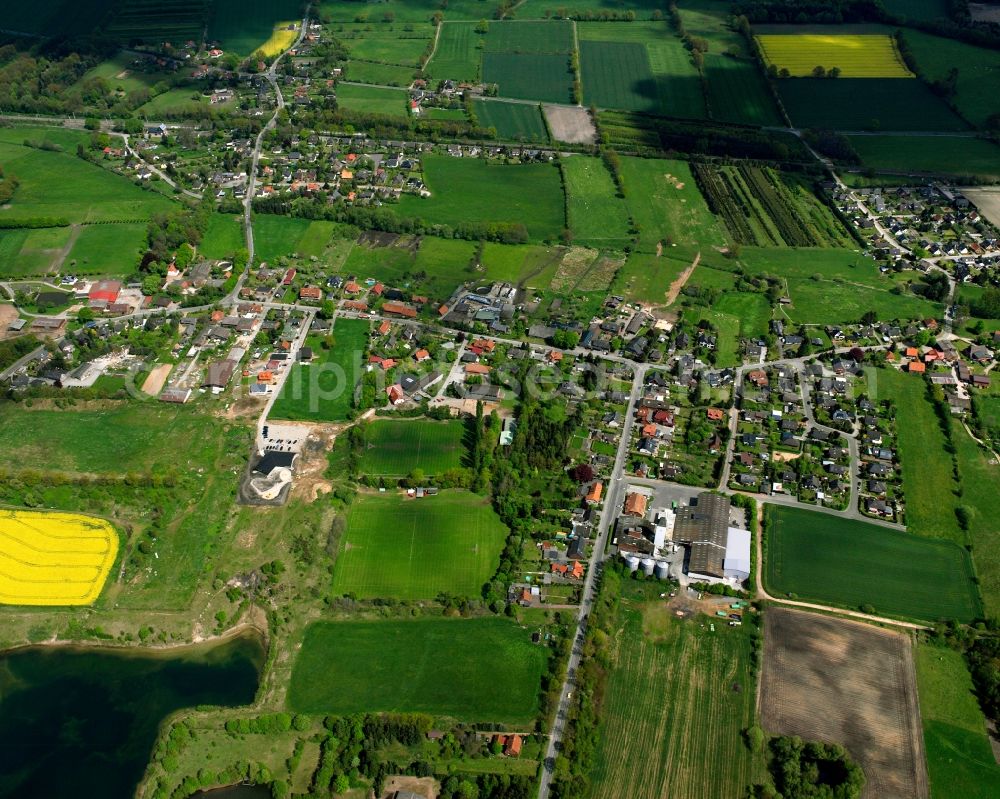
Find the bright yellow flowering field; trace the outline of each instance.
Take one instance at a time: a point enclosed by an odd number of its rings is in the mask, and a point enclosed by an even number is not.
[[[290,47],[295,41],[298,35],[298,30],[288,30],[290,22],[281,22],[276,25],[269,39],[258,48],[256,52],[265,57],[271,57],[277,55]]]
[[[106,521],[83,515],[59,512],[0,509],[0,604],[21,605],[85,605],[93,603],[101,592],[117,554],[119,542],[115,529]]]
[[[779,69],[787,69],[792,77],[809,77],[816,66],[822,66],[826,71],[838,66],[842,78],[910,78],[914,76],[905,65],[891,36],[886,35],[822,34],[761,34],[756,37],[761,46],[766,63],[775,65]]]

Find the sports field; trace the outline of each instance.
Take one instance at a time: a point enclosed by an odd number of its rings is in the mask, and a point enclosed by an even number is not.
[[[294,712],[340,714],[382,712],[418,712],[451,717],[467,722],[486,722],[527,728],[537,713],[541,677],[546,664],[546,650],[530,642],[530,631],[501,616],[470,619],[425,618],[408,620],[318,622],[309,626],[292,672],[287,704]]]
[[[461,421],[435,421],[416,419],[376,420],[365,427],[365,447],[360,463],[360,472],[370,475],[403,477],[418,469],[431,476],[463,466],[467,450],[465,445],[466,425]]]
[[[901,174],[935,174],[959,176],[974,176],[995,180],[1000,178],[1000,147],[986,139],[979,138],[935,136],[904,136],[875,135],[871,136],[848,136],[850,143],[860,156],[864,166]]]
[[[25,605],[89,605],[99,596],[117,555],[118,535],[110,524],[103,520],[78,514],[0,509],[0,604]]]
[[[971,678],[962,653],[920,642],[915,648],[918,691],[929,781],[934,799],[984,799],[995,796],[992,786],[1000,785],[1000,767],[993,756],[983,714],[976,699]]]
[[[597,754],[594,763],[592,796],[607,799],[660,799],[664,797],[742,797],[744,788],[759,777],[753,756],[743,742],[741,731],[754,724],[755,687],[750,665],[749,625],[735,629],[721,624],[713,631],[695,619],[681,621],[673,617],[664,604],[623,600],[620,615],[620,633],[616,638],[603,706]]]
[[[315,337],[307,338],[307,344],[313,348],[314,358],[310,365],[295,364],[269,414],[269,419],[316,421],[345,421],[353,405],[354,389],[361,377],[363,368],[362,363],[368,337],[369,323],[363,320],[338,319],[332,333],[333,344],[328,350],[324,346],[324,340]]]
[[[773,65],[780,70],[787,69],[792,77],[807,77],[812,75],[815,67],[820,66],[827,70],[836,67],[841,70],[840,78],[912,78],[913,74],[906,67],[891,36],[878,34],[843,34],[788,33],[756,35],[767,66]]]
[[[524,224],[530,237],[537,240],[556,237],[565,226],[563,194],[558,169],[554,164],[536,163],[517,165],[498,165],[481,159],[459,158],[437,155],[426,155],[423,162],[425,182],[432,195],[429,199],[405,194],[396,207],[402,216],[419,217],[430,223],[454,226],[462,222],[488,223],[493,222]],[[482,191],[484,186],[490,186],[489,192]]]
[[[540,108],[535,105],[497,101],[475,100],[472,105],[481,128],[495,128],[498,138],[519,141],[547,142],[549,137]]]
[[[967,552],[952,542],[931,540],[912,534],[803,509],[769,505],[766,510],[765,576],[767,588],[773,594],[794,594],[800,599],[856,608],[870,604],[877,613],[931,621],[954,618],[965,623],[982,615],[982,606],[973,578],[971,561]]]
[[[602,159],[579,156],[572,156],[561,160],[566,187],[568,202],[568,224],[576,243],[594,247],[619,248],[628,243],[630,222],[625,201],[618,196],[617,189]]]
[[[333,575],[333,589],[336,594],[352,594],[359,598],[413,599],[432,600],[442,593],[460,596],[477,596],[495,570],[508,532],[486,499],[462,490],[447,490],[433,496],[416,499],[393,493],[366,495],[357,499],[351,507]]]

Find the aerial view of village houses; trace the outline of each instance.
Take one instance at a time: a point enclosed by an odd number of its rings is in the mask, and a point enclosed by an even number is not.
[[[0,799],[1000,799],[1000,0],[41,0],[0,2]]]

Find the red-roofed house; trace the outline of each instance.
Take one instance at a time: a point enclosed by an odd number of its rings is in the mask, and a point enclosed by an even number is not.
[[[343,309],[364,312],[368,310],[368,306],[365,302],[357,300],[351,300],[343,302]]]
[[[714,421],[721,421],[724,417],[724,410],[717,408],[708,408],[706,412],[708,419]]]
[[[492,369],[488,366],[483,364],[473,363],[465,364],[465,375],[488,375]]]
[[[397,315],[409,318],[414,318],[418,315],[416,309],[403,303],[393,302],[386,302],[382,307],[382,311],[387,314]]]
[[[95,282],[88,295],[88,299],[92,302],[101,301],[111,304],[116,303],[121,289],[121,285],[120,281],[106,280]]]
[[[288,286],[292,283],[297,273],[296,269],[290,267],[286,272],[283,278],[282,283],[283,285]]]
[[[353,281],[345,283],[344,289],[345,293],[352,294],[358,294],[362,291],[360,285]]]
[[[438,309],[438,312],[440,316],[444,316],[448,313],[449,309],[447,305],[442,304]]]
[[[414,353],[414,357],[417,362],[422,362],[427,360],[431,357],[429,353],[426,349],[420,349]]]
[[[915,360],[908,363],[907,368],[909,372],[914,373],[926,373],[926,367],[924,363]]]
[[[379,325],[378,331],[379,335],[385,335],[389,333],[391,329],[391,324],[386,320]]]
[[[404,401],[405,396],[401,387],[399,384],[387,387],[386,391],[390,405],[396,405]]]
[[[506,756],[517,757],[520,755],[522,747],[522,737],[518,734],[515,734],[508,736],[504,749],[504,753]]]
[[[299,298],[303,300],[311,300],[318,301],[322,300],[323,294],[321,288],[314,286],[306,286],[301,288],[299,294]]]
[[[381,283],[377,283],[372,287],[371,292],[377,296],[381,296],[384,290],[384,285]]]

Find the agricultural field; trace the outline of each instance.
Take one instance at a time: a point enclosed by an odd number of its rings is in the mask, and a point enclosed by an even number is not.
[[[632,301],[654,306],[665,305],[670,287],[690,265],[689,260],[673,258],[668,252],[661,256],[648,253],[631,252],[628,257],[625,264],[618,274],[613,289],[615,293],[622,294]]]
[[[494,83],[498,85],[499,96],[525,100],[555,103],[571,103],[574,74],[570,68],[570,56],[563,54],[535,53],[508,53],[488,52],[483,55],[482,80],[487,83]]]
[[[599,107],[667,114],[671,116],[698,118],[705,117],[705,106],[698,74],[687,51],[665,22],[640,23],[634,22],[627,25],[600,23],[581,23],[577,26],[580,39],[580,64],[585,104]]]
[[[117,4],[114,0],[88,0],[84,3],[77,0],[52,0],[44,4],[29,4],[25,3],[5,4],[3,20],[3,27],[7,30],[14,31],[32,36],[43,35],[55,37],[69,33],[78,33],[90,31],[109,18]]]
[[[118,553],[118,534],[108,521],[78,514],[0,509],[0,604],[21,605],[90,605],[100,594]]]
[[[76,157],[75,151],[77,143],[89,141],[88,135],[81,132],[40,128],[0,128],[0,162],[7,172],[16,175],[20,184],[11,203],[0,211],[0,220],[7,220],[40,217],[56,217],[71,223],[87,223],[109,221],[146,221],[155,213],[169,210],[175,207],[172,201],[160,194],[138,187],[126,179]],[[49,143],[62,149],[56,152],[23,145],[25,140]]]
[[[74,229],[70,227],[54,227],[56,228],[12,229],[0,231],[0,275],[4,278],[15,278],[47,274],[57,268],[62,261],[65,248],[70,242]]]
[[[601,159],[581,156],[572,156],[561,160],[567,195],[568,226],[575,242],[588,246],[620,249],[629,242],[630,220],[625,202],[619,195],[611,175]]]
[[[439,3],[434,0],[385,0],[376,4],[367,4],[347,2],[340,0],[322,0],[318,8],[321,18],[335,22],[368,23],[385,22],[388,14],[394,23],[405,23],[430,22],[435,12],[442,11],[446,20],[480,20],[485,15],[482,0],[449,0],[448,6],[442,9]]]
[[[743,247],[739,261],[752,273],[782,278],[792,305],[783,306],[784,311],[793,322],[813,324],[839,324],[856,321],[868,310],[874,310],[881,319],[917,319],[937,317],[942,313],[942,306],[905,289],[898,293],[892,291],[900,282],[879,273],[873,259],[845,248],[757,248]],[[859,300],[859,292],[863,292],[863,298]]]
[[[696,619],[679,620],[671,615],[664,603],[623,599],[619,613],[620,633],[614,642],[611,667],[601,712],[600,737],[592,775],[593,795],[608,799],[658,799],[665,796],[692,797],[738,797],[760,774],[755,758],[743,742],[741,731],[754,724],[755,688],[750,662],[750,625],[735,629],[720,625],[713,633]]]
[[[305,255],[306,253],[300,251],[300,245],[307,233],[315,223],[305,219],[269,214],[259,214],[254,217],[253,225],[256,256],[263,261],[272,261],[280,257],[294,254]],[[225,233],[227,240],[231,241],[232,231]]]
[[[470,22],[449,22],[442,24],[434,54],[426,66],[426,71],[435,80],[476,81],[479,77],[480,69],[480,35],[475,32],[475,24]]]
[[[498,138],[506,140],[547,143],[549,139],[548,132],[540,108],[534,105],[488,100],[474,100],[472,106],[480,127],[495,129]]]
[[[359,471],[364,474],[378,476],[405,477],[418,469],[428,475],[435,475],[466,465],[467,449],[465,442],[468,427],[461,421],[432,421],[416,419],[385,420],[375,420],[364,427],[365,440],[363,453],[360,458]]]
[[[220,42],[223,48],[246,57],[269,41],[274,34],[275,25],[282,21],[301,20],[299,0],[257,0],[249,5],[241,0],[213,0],[207,32],[207,40]]]
[[[770,608],[765,615],[763,670],[759,703],[762,726],[767,733],[788,735],[842,745],[863,768],[867,779],[863,797],[927,796],[911,640],[906,634],[883,630],[864,624],[782,608]]]
[[[284,20],[275,24],[270,37],[255,50],[253,54],[265,58],[272,58],[286,50],[296,41],[298,34],[298,23],[292,20]]]
[[[212,259],[222,259],[230,256],[236,251],[246,246],[243,229],[242,217],[232,215],[214,214],[210,219],[208,227],[197,250],[205,257]],[[255,246],[259,246],[263,243],[255,239]]]
[[[766,168],[747,165],[715,167],[699,164],[694,166],[693,172],[711,210],[720,216],[733,242],[751,246],[834,247],[853,245],[854,241],[830,208],[817,197],[805,180]]]
[[[351,507],[333,574],[333,590],[337,595],[350,594],[363,599],[432,600],[442,593],[458,596],[477,596],[496,569],[508,532],[486,498],[461,490],[446,490],[434,496],[416,499],[393,493],[367,495],[357,498]]]
[[[419,217],[428,223],[456,226],[462,223],[501,223],[524,224],[530,238],[537,240],[555,238],[565,226],[563,194],[557,165],[542,163],[515,165],[498,165],[479,159],[457,158],[427,154],[423,162],[425,184],[432,193],[430,199],[404,194],[397,207],[400,216]],[[488,185],[490,192],[481,190]]]
[[[78,275],[94,275],[125,276],[134,274],[146,244],[146,224],[110,224],[86,226],[81,228],[64,263],[63,271]]]
[[[653,252],[659,243],[711,247],[725,244],[726,240],[716,216],[711,212],[694,179],[688,162],[679,160],[649,159],[621,157],[621,171],[626,191],[626,203],[639,231],[639,250]]]
[[[758,39],[766,65],[789,71],[791,78],[810,77],[815,67],[820,66],[827,70],[838,67],[842,78],[913,78],[913,74],[905,65],[892,36],[879,34],[819,33],[789,33],[779,34],[757,34]]]
[[[906,29],[903,37],[927,81],[943,80],[954,66],[958,68],[956,91],[953,101],[962,115],[972,124],[981,128],[987,127],[989,117],[998,111],[996,98],[1000,93],[1000,52],[990,49],[981,48],[952,39],[936,36],[920,31]]]
[[[408,93],[403,89],[362,85],[355,85],[342,82],[337,86],[337,98],[338,106],[346,110],[369,114],[376,114],[404,118],[409,115],[408,106]]]
[[[573,23],[563,20],[533,22],[523,21],[490,21],[489,30],[484,39],[486,53],[534,53],[569,54],[573,48]]]
[[[362,320],[340,319],[336,322],[332,335],[332,344],[327,350],[322,339],[307,337],[307,344],[313,348],[314,356],[312,364],[306,365],[295,363],[270,411],[269,419],[316,421],[344,421],[349,417],[353,404],[355,387],[361,378],[363,369],[363,359],[368,337],[368,323]]]
[[[352,59],[345,67],[345,79],[360,83],[402,87],[407,86],[412,82],[415,72],[415,68]],[[392,103],[390,114],[397,114],[397,106],[399,98],[386,95]],[[430,109],[425,109],[421,116],[425,118],[432,118],[429,113]],[[365,110],[361,104],[355,104],[355,110]],[[350,84],[342,83],[346,87]]]
[[[1000,147],[986,139],[967,137],[870,135],[866,136],[849,136],[849,141],[862,160],[864,166],[877,170],[907,175],[940,174],[961,177],[980,177],[993,180],[1000,179]]]
[[[201,41],[211,6],[211,0],[132,0],[127,3],[120,3],[108,28],[108,33],[123,43],[133,45],[138,42],[156,45],[164,41],[183,42],[188,40]]]
[[[930,621],[953,618],[966,623],[982,615],[982,606],[973,578],[971,559],[965,550],[952,542],[931,540],[920,536],[800,508],[768,506],[766,512],[765,582],[770,593],[853,608],[870,605],[878,613]]]
[[[932,794],[935,799],[986,799],[994,794],[993,787],[1000,783],[1000,769],[995,760],[989,739],[985,719],[976,698],[970,675],[961,652],[920,642],[916,647],[916,671],[927,768]]]
[[[319,622],[309,625],[292,673],[287,705],[295,712],[342,714],[369,712],[417,712],[451,717],[465,721],[528,726],[537,714],[541,677],[546,665],[546,650],[530,642],[530,632],[501,617],[456,619],[426,618],[399,620]]]

